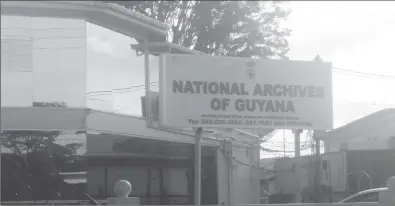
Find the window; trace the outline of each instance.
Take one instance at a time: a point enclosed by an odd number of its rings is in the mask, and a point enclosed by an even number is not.
[[[345,201],[344,202],[344,203],[348,203],[365,202],[378,202],[379,200],[379,192],[373,192],[369,193],[365,193],[360,195],[357,195]]]

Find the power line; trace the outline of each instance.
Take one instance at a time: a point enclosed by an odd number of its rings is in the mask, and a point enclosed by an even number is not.
[[[226,139],[229,139],[235,142],[250,146],[251,147],[258,147],[258,145],[255,145],[251,143],[245,141],[241,141],[236,139],[232,137],[226,137]],[[274,153],[283,152],[285,151],[282,150],[277,150],[273,149],[265,148],[259,145],[260,150],[264,152]],[[306,146],[305,148],[301,148],[301,151],[303,151],[308,149],[312,146],[310,145]],[[288,151],[285,152],[287,153],[292,153],[296,152],[292,150],[288,150]]]
[[[52,30],[72,30],[85,29],[85,27],[80,27],[60,28],[55,28],[57,27],[49,28],[18,28],[14,27],[16,28],[1,28],[1,30],[15,30],[30,31],[35,30],[39,31]],[[395,77],[395,76],[389,75],[385,75],[372,73],[362,72],[344,69],[337,68],[333,68],[333,70],[337,71],[350,73],[355,74],[370,76],[374,77],[389,78],[394,79]],[[37,39],[47,39],[66,38],[83,38],[81,37],[47,37],[45,38],[34,38]],[[63,47],[66,48],[76,48],[74,47]],[[38,49],[47,49],[45,48],[35,48]]]
[[[116,88],[111,90],[102,90],[90,92],[85,93],[87,94],[91,94],[102,93],[111,93],[115,91],[120,91],[132,89],[137,88],[144,87],[145,87],[145,83],[144,85],[136,85],[129,87],[120,88]],[[150,83],[151,85],[154,84],[158,83],[158,81],[155,81]],[[146,88],[142,88],[144,89]]]
[[[133,86],[124,88],[116,88],[112,90],[105,90],[89,92],[87,94],[106,93],[125,93],[143,90],[146,88],[139,88],[144,86],[146,85],[137,85]],[[381,78],[394,78],[395,80],[395,76],[385,75],[376,74],[370,73],[359,72],[348,70],[340,69],[336,69],[340,71],[345,71],[356,74],[360,74],[359,75],[355,75],[353,76],[368,77],[366,76],[361,76],[361,74],[364,75],[368,75]],[[121,91],[123,90],[127,90],[132,89],[135,88],[135,90],[129,91]],[[159,83],[156,81],[149,84],[154,84]],[[341,73],[346,75],[350,75],[352,74]],[[96,94],[99,95],[108,95],[106,94]],[[93,95],[91,96],[95,96],[97,95]],[[138,87],[139,89],[137,89]]]
[[[271,172],[283,172],[292,171],[295,169],[293,168],[282,170],[274,170],[266,169],[263,167],[257,167],[243,162],[237,159],[233,156],[232,155],[231,159],[241,165],[255,169],[263,170]],[[302,168],[304,168],[309,166],[313,163],[311,162],[308,163],[302,166]]]
[[[86,98],[86,99],[95,101],[99,101],[104,102],[110,104],[111,104],[111,106],[117,107],[123,109],[129,110],[133,110],[135,108],[129,107],[127,107],[113,104],[113,102],[100,99],[90,98]]]
[[[350,70],[337,68],[333,68],[334,72],[337,72],[343,74],[350,75],[354,74],[354,76],[367,77],[367,76],[379,78],[386,78],[395,79],[395,76],[389,75],[385,75],[372,73],[362,72]],[[366,76],[361,76],[361,75],[365,75]]]

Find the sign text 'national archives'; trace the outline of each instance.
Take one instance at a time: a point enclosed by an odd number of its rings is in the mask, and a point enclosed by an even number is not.
[[[327,63],[300,61],[270,60],[253,60],[242,58],[214,57],[183,55],[166,55],[161,56],[160,93],[160,121],[163,126],[180,127],[211,127],[240,128],[273,128],[296,129],[332,129],[332,110],[331,65]]]

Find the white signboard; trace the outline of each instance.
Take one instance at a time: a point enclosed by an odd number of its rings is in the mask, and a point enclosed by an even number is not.
[[[310,129],[319,129],[323,130],[332,129],[333,125],[332,92],[332,78],[331,64],[327,63],[307,61],[271,60],[264,59],[254,60],[243,58],[217,57],[190,55],[166,54],[160,57],[160,125],[172,127],[259,128]]]

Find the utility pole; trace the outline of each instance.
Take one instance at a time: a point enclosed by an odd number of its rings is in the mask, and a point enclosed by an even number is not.
[[[321,155],[320,157],[321,151],[321,141],[318,136],[318,132],[323,132],[321,131],[313,131],[313,138],[315,142],[315,167],[314,184],[315,202],[322,202],[321,183]],[[318,54],[314,59],[315,62],[323,62],[320,56]]]
[[[301,168],[302,170],[302,161],[300,153],[300,134],[301,134],[303,130],[294,130],[295,142],[295,175],[296,191],[295,202],[298,203],[302,203],[302,189],[301,185],[302,173]]]

